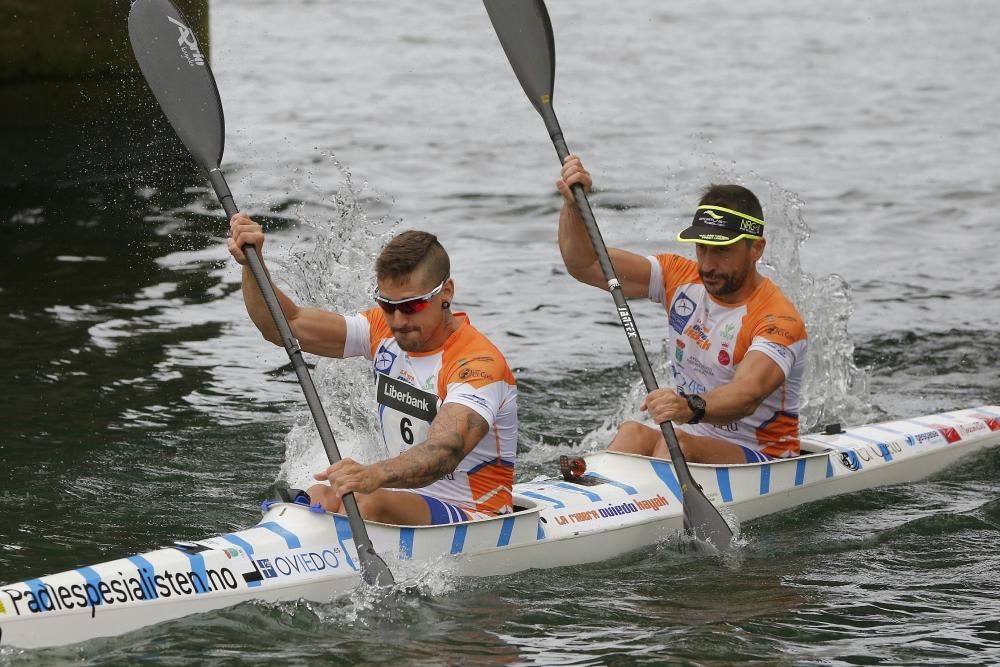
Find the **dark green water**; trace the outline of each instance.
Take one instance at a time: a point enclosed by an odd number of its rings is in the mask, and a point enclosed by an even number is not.
[[[956,232],[994,227],[1000,192],[991,90],[981,89],[988,63],[978,51],[995,12],[988,3],[970,3],[961,18],[920,2],[926,23],[890,3],[885,17],[859,3],[838,3],[839,24],[817,8],[792,17],[781,4],[758,2],[750,9],[765,54],[712,62],[735,79],[764,75],[754,58],[768,55],[775,79],[801,81],[804,94],[764,110],[741,107],[738,94],[704,108],[679,104],[702,85],[696,54],[664,45],[704,24],[698,9],[662,10],[631,2],[645,20],[619,26],[607,8],[587,3],[590,24],[573,23],[571,9],[550,3],[566,52],[586,44],[584,25],[604,24],[619,59],[584,65],[567,55],[564,77],[610,91],[594,100],[577,83],[565,86],[565,124],[592,158],[603,187],[594,198],[611,244],[667,248],[692,194],[704,176],[735,176],[759,183],[775,216],[770,250],[778,278],[795,294],[815,340],[808,421],[855,423],[1000,402],[1000,315],[996,240]],[[215,202],[136,83],[10,90],[1,117],[5,169],[0,189],[0,499],[0,580],[10,582],[252,525],[273,481],[300,477],[321,463],[282,351],[269,348],[245,321]],[[453,255],[460,306],[501,345],[517,370],[521,394],[520,479],[553,472],[560,453],[598,448],[612,425],[634,412],[637,378],[605,295],[578,288],[562,273],[554,243],[553,156],[532,113],[497,60],[479,17],[436,2],[388,27],[373,8],[347,7],[335,22],[317,4],[261,2],[252,6],[213,6],[215,64],[230,124],[228,169],[237,199],[275,231],[267,251],[281,285],[314,303],[353,310],[365,302],[371,254],[385,231],[408,225],[438,232]],[[724,562],[687,553],[670,543],[609,563],[524,573],[501,579],[452,580],[430,569],[416,577],[424,594],[377,605],[359,595],[325,604],[246,605],[59,650],[0,652],[0,664],[419,664],[978,665],[1000,663],[1000,451],[971,458],[932,480],[818,502],[743,526],[746,545]],[[345,448],[364,446],[352,397],[365,378],[362,366],[319,363],[315,374]],[[657,91],[623,109],[620,101],[655,72],[666,47],[677,65],[670,120]],[[811,84],[817,73],[858,89],[829,113],[807,106],[828,88]],[[640,329],[658,351],[663,313],[637,303]],[[420,40],[428,15],[454,29],[455,40]],[[367,57],[368,67],[306,69],[301,57],[333,63]],[[376,51],[351,25],[380,30],[392,50]],[[708,136],[689,150],[666,145],[694,127]],[[477,101],[456,94],[468,80],[492,82]],[[240,39],[256,25],[267,44],[248,53]],[[905,23],[911,39],[896,39],[888,16]],[[740,112],[747,123],[738,134],[721,131]],[[984,102],[962,96],[962,81],[973,82]],[[877,57],[887,64],[880,77],[866,67]],[[721,27],[734,30],[750,16],[732,16]],[[895,106],[876,104],[889,85]],[[608,111],[629,116],[617,126]]]

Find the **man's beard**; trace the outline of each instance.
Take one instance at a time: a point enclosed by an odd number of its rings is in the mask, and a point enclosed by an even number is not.
[[[401,330],[392,330],[396,342],[403,351],[410,352],[420,351],[422,341],[418,338],[409,337],[408,334],[421,332],[419,328],[414,327]]]
[[[707,291],[713,296],[725,296],[736,292],[742,287],[746,280],[747,275],[746,272],[737,274],[730,274],[719,272],[704,272],[699,270],[699,274]],[[720,285],[710,287],[706,281],[706,277],[711,279],[722,280]]]

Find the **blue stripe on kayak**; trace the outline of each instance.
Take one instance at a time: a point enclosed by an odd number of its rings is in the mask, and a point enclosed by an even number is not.
[[[725,467],[718,467],[716,471],[717,482],[719,486],[723,502],[731,502],[733,498],[730,482],[729,469]]]
[[[399,547],[400,558],[404,560],[411,560],[413,556],[414,528],[400,528]]]
[[[47,597],[51,597],[51,595],[43,582],[39,579],[33,579],[23,582],[27,585],[34,595],[36,600],[40,600],[40,591],[44,591]]]
[[[638,490],[634,487],[626,484],[606,477],[600,474],[592,472],[588,472],[583,476],[591,477],[601,481],[602,482],[615,486],[625,491],[630,495],[638,495]]]
[[[349,539],[353,539],[352,532],[350,526],[349,521],[346,517],[334,514],[333,518],[340,546],[347,563],[354,571],[358,570],[349,553],[345,543]]]
[[[558,487],[577,493],[584,495],[593,502],[601,502],[603,498],[598,494],[565,482],[561,482],[556,484]]]
[[[92,567],[87,566],[85,567],[81,567],[76,570],[86,581],[89,584],[99,591],[100,591],[99,586],[101,582],[101,577]],[[103,603],[103,598],[99,596],[102,599],[98,599],[94,604],[97,606]],[[89,601],[89,594],[88,596],[87,595]]]
[[[827,461],[826,478],[830,478],[834,476],[833,466],[832,465],[832,461],[830,457],[827,457]]]
[[[138,578],[143,592],[147,599],[156,599],[159,597],[152,583],[155,573],[155,569],[153,565],[143,557],[138,555],[128,557],[128,560],[136,566],[139,574]]]
[[[234,534],[228,534],[221,536],[225,539],[244,551],[248,558],[252,560],[252,556],[254,552],[254,548],[251,544],[242,538]],[[258,580],[256,581],[250,581],[246,582],[249,587],[258,587],[262,585],[262,581]]]
[[[665,483],[678,502],[683,502],[681,488],[670,464],[663,461],[655,461],[651,460],[650,463],[658,477]]]
[[[759,495],[765,495],[769,493],[770,482],[771,464],[764,464],[760,466],[760,480]]]
[[[806,460],[800,458],[796,463],[796,469],[794,485],[796,486],[800,486],[803,484],[806,467]]]
[[[536,540],[541,540],[545,539],[545,534],[542,522],[540,520],[537,525]]]
[[[296,549],[301,547],[301,541],[296,535],[276,522],[272,521],[258,524],[258,527],[267,529],[282,537],[286,542],[288,547],[292,549]]]
[[[467,525],[464,524],[456,526],[450,553],[454,555],[462,553],[467,533]]]
[[[222,536],[222,538],[232,543],[244,551],[248,557],[253,555],[254,549],[250,543],[235,534],[227,534]]]
[[[177,549],[190,559],[191,569],[187,574],[192,586],[196,593],[204,593],[209,591],[209,583],[203,557],[201,553],[190,553]],[[200,580],[201,584],[200,589],[196,582]],[[197,578],[190,576],[192,574],[197,575]]]
[[[854,433],[850,434],[858,439],[873,445],[877,445],[881,457],[887,462],[891,462],[893,459],[888,446],[886,443]]]
[[[514,516],[503,519],[503,522],[497,543],[497,547],[501,547],[508,546],[511,536],[515,520]]]
[[[521,495],[533,498],[547,503],[551,503],[553,509],[559,509],[565,507],[565,505],[562,501],[531,491],[520,491]]]

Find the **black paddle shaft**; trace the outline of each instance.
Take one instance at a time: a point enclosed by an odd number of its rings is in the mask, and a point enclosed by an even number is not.
[[[550,20],[543,0],[484,0],[487,12],[515,74],[532,104],[540,114],[562,164],[570,154],[552,105],[555,64],[554,39]],[[685,529],[700,540],[711,543],[720,550],[728,549],[732,542],[732,529],[693,480],[671,423],[667,421],[660,425],[681,488]],[[575,184],[571,187],[584,224],[615,305],[647,391],[653,392],[658,386],[635,322],[612,264],[604,241],[582,184]]]
[[[194,34],[185,18],[169,0],[136,0],[130,9],[128,25],[130,41],[141,70],[168,120],[194,159],[206,173],[228,217],[232,218],[239,210],[220,168],[224,146],[224,116],[217,86],[206,58],[200,50]],[[242,249],[295,372],[330,462],[335,463],[341,460],[336,441],[314,384],[304,361],[301,348],[291,329],[256,247],[246,243]],[[347,493],[342,499],[359,557],[363,578],[368,584],[391,586],[394,579],[386,564],[375,551],[360,513],[353,493]]]

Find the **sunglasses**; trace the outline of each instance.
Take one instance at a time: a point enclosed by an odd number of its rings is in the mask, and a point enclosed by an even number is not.
[[[411,315],[423,311],[434,297],[441,292],[448,278],[446,277],[432,290],[425,295],[396,300],[388,299],[379,294],[376,288],[375,301],[385,313],[390,314],[394,313],[398,309],[402,314]]]

